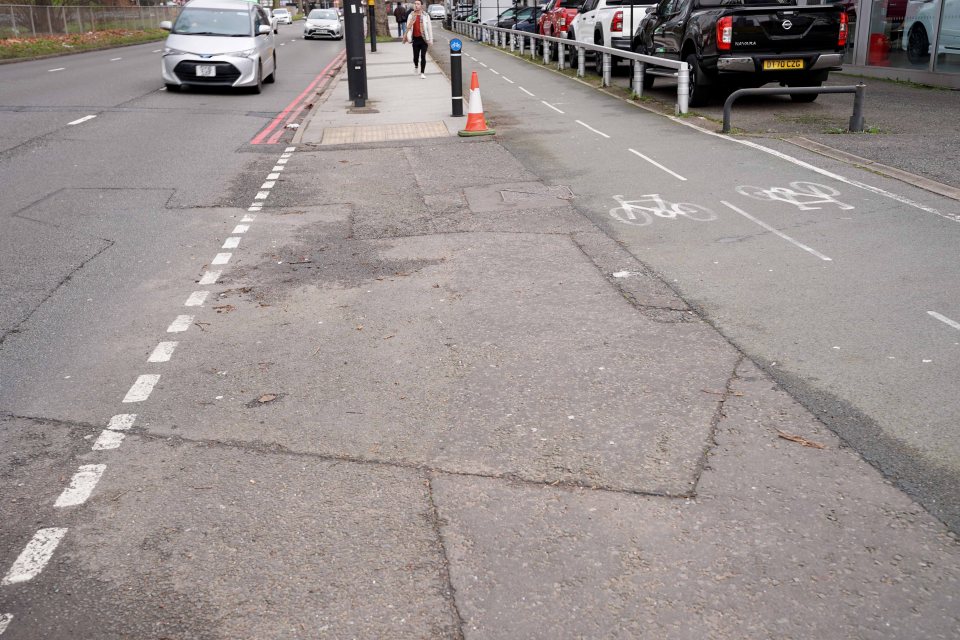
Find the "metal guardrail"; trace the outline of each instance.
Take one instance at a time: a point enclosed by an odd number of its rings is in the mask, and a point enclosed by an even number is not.
[[[849,93],[855,94],[853,113],[849,122],[849,132],[862,132],[864,128],[863,106],[866,86],[862,83],[854,86],[802,87],[758,88],[739,89],[730,94],[724,104],[722,133],[729,133],[731,126],[731,113],[733,104],[738,98],[749,95],[766,95],[817,94],[826,93],[830,94]]]
[[[602,61],[602,83],[604,87],[611,85],[611,75],[614,57],[633,61],[632,89],[635,94],[642,96],[645,74],[649,72],[653,75],[676,75],[678,80],[676,110],[680,114],[687,114],[689,101],[689,67],[687,63],[654,56],[635,53],[598,45],[526,32],[461,21],[453,21],[453,29],[478,41],[495,44],[499,49],[508,47],[514,52],[519,47],[520,54],[524,55],[528,39],[531,57],[535,56],[534,43],[538,41],[545,43],[542,47],[544,64],[551,64],[551,46],[544,46],[548,43],[557,44],[557,66],[562,71],[566,64],[566,48],[574,48],[577,53],[577,76],[583,78],[586,74],[585,52],[591,51],[603,56]],[[658,69],[668,69],[675,70],[675,74],[664,71],[648,71],[648,66]]]

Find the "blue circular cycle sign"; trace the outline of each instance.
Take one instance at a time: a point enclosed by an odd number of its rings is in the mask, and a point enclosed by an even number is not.
[[[462,41],[459,39],[452,39],[450,42],[450,50],[453,52],[457,52],[461,51],[462,47]]]

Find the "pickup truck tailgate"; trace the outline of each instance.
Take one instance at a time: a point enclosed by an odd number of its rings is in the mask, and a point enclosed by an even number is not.
[[[818,50],[829,51],[837,48],[842,8],[828,5],[796,6],[773,10],[769,7],[739,8],[730,13],[733,19],[732,51],[753,52],[764,52],[776,54]]]

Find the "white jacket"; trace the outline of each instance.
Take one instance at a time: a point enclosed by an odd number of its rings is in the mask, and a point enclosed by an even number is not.
[[[425,10],[422,10],[420,16],[421,34],[424,40],[429,44],[433,43],[432,21]],[[416,18],[416,13],[410,13],[408,19],[403,41],[408,43],[412,42],[414,21]]]

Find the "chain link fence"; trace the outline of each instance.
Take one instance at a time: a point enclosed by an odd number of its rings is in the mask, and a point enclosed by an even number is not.
[[[175,6],[138,6],[126,7],[78,6],[0,5],[0,39],[70,34],[117,29],[135,30],[157,28],[161,20],[175,20],[181,7]]]

